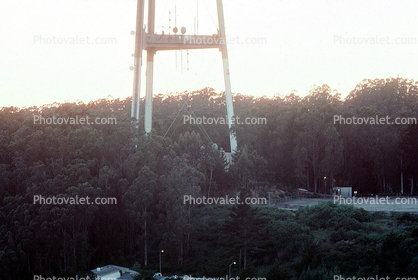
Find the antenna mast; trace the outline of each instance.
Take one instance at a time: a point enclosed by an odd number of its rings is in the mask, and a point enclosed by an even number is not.
[[[178,31],[176,19],[176,5],[175,8],[175,26],[173,30],[174,35],[170,34],[155,34],[155,0],[148,0],[148,19],[147,30],[143,29],[144,13],[144,0],[137,0],[137,16],[135,40],[135,60],[134,87],[132,99],[132,107],[131,116],[139,120],[139,101],[142,54],[143,49],[147,52],[146,75],[146,90],[145,105],[144,124],[146,134],[150,133],[152,129],[152,107],[153,85],[153,79],[154,57],[157,51],[168,50],[187,50],[187,67],[188,65],[188,49],[201,49],[218,48],[222,53],[222,59],[224,76],[228,124],[231,130],[234,115],[232,94],[231,89],[229,65],[227,50],[223,7],[222,0],[216,0],[217,8],[219,30],[218,34],[208,35],[198,35],[198,10],[196,16],[196,35],[186,35],[186,28],[181,26],[181,34],[177,34]],[[229,132],[230,146],[232,155],[237,149],[237,142],[234,132]],[[183,69],[183,59],[182,61],[182,71]]]

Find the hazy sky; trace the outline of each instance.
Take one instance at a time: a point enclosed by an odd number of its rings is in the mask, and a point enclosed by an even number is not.
[[[268,0],[263,1],[237,0],[224,0],[226,32],[229,39],[228,49],[230,60],[232,91],[257,96],[287,95],[294,90],[301,96],[305,96],[313,85],[327,84],[345,96],[364,78],[402,77],[416,80],[418,67],[418,1],[316,0]],[[0,0],[0,106],[27,106],[58,102],[81,100],[85,102],[107,97],[124,98],[132,95],[133,73],[129,68],[133,65],[134,37],[130,32],[135,29],[136,9],[136,0],[38,0],[34,1],[10,0]],[[177,70],[175,51],[158,52],[155,59],[154,84],[154,94],[172,92],[193,91],[210,85],[218,92],[224,91],[221,56],[218,50],[189,50],[188,66],[186,51],[177,51]],[[194,20],[199,13],[199,34],[216,34],[217,23],[216,0],[156,0],[156,24],[158,34],[163,30],[168,33],[170,10],[173,28],[175,4],[177,12],[177,27],[186,26],[188,35],[195,32]],[[141,97],[145,92],[144,83],[141,89]],[[238,38],[241,44],[234,43]]]

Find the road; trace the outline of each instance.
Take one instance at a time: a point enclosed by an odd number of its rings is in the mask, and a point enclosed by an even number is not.
[[[278,208],[290,210],[296,210],[307,206],[311,206],[319,203],[325,201],[332,201],[337,204],[344,204],[353,205],[354,207],[361,208],[365,209],[366,211],[375,212],[381,211],[386,212],[414,212],[418,213],[418,198],[414,197],[380,197],[365,197],[361,198],[357,197],[349,199],[345,198],[345,200],[341,199],[341,200],[334,198],[335,199],[312,198],[307,198],[292,200],[287,201],[276,204]]]

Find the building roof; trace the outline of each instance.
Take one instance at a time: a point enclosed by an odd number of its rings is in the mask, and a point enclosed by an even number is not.
[[[98,276],[103,276],[114,273],[120,271],[124,272],[122,273],[127,273],[136,275],[140,273],[137,272],[129,269],[129,268],[113,265],[106,265],[108,266],[99,267],[95,269],[91,270],[91,272],[92,272]],[[122,278],[117,278],[120,279]]]

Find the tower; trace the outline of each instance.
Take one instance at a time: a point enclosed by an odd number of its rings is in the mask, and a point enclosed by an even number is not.
[[[148,0],[148,22],[146,31],[144,28],[144,0],[137,0],[137,11],[135,41],[134,68],[134,84],[133,89],[131,117],[139,119],[139,107],[142,59],[142,51],[146,50],[146,90],[145,101],[144,124],[145,132],[150,133],[152,129],[152,106],[153,84],[153,77],[154,57],[158,51],[167,50],[200,49],[218,48],[222,53],[222,60],[224,76],[226,99],[228,123],[230,129],[232,124],[232,119],[234,115],[231,88],[229,66],[226,41],[223,6],[222,0],[216,0],[217,5],[218,25],[218,34],[208,35],[185,35],[186,31],[183,27],[180,34],[176,34],[178,30],[175,26],[172,34],[155,34],[155,0]],[[237,146],[237,142],[234,133],[230,132],[230,139],[231,153],[235,153]]]

